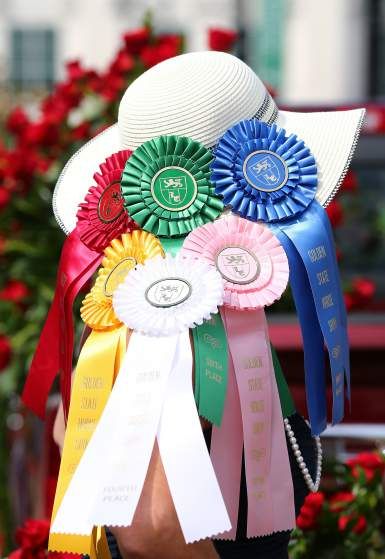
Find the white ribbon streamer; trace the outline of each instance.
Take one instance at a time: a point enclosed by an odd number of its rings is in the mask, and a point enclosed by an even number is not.
[[[184,331],[179,337],[173,368],[169,380],[158,432],[158,442],[161,456],[172,497],[184,537],[187,543],[213,536],[230,529],[231,525],[224,501],[214,471],[204,439],[193,394],[191,378],[192,358],[188,331]]]
[[[162,338],[154,338],[133,333],[119,374],[100,420],[73,477],[56,515],[51,531],[55,533],[63,533],[89,535],[94,525],[130,525],[141,494],[157,431],[166,387],[177,345],[178,335]]]

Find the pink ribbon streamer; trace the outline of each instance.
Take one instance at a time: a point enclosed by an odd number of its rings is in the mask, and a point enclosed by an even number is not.
[[[243,437],[241,411],[238,391],[236,381],[233,362],[230,355],[228,366],[228,382],[226,398],[222,420],[220,428],[213,425],[211,441],[210,452],[213,465],[222,493],[230,519],[232,527],[229,531],[223,533],[219,537],[225,540],[235,540],[236,536],[238,516],[242,458],[243,444]],[[226,317],[222,311],[222,319],[226,326]]]
[[[248,502],[247,537],[261,536],[284,530],[292,530],[295,526],[294,495],[282,415],[268,338],[264,309],[243,312],[223,307],[222,312],[228,337],[229,348],[237,382],[240,405],[237,406],[238,395],[234,385],[230,386],[230,379],[235,377],[229,370],[229,385],[222,426],[218,429],[213,429],[211,456],[230,516],[233,529],[223,535],[223,539],[234,539],[236,534],[242,453],[239,447],[241,441],[240,424],[243,430],[244,452]]]

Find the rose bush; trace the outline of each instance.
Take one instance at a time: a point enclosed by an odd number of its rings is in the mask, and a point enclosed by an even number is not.
[[[382,479],[385,469],[385,462],[383,456],[374,452],[364,452],[349,460],[345,464],[335,463],[329,466],[325,475],[325,490],[308,495],[297,519],[297,529],[294,533],[290,546],[290,559],[379,559],[385,556],[385,503],[382,484]]]

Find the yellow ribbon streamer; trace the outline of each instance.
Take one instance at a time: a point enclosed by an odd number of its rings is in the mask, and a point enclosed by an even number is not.
[[[120,368],[126,349],[127,337],[130,333],[115,315],[112,304],[112,296],[115,289],[125,278],[129,271],[149,258],[164,254],[160,241],[153,235],[145,231],[135,230],[116,239],[105,249],[102,264],[93,287],[84,299],[81,310],[81,318],[93,330],[82,349],[76,370],[61,463],[52,516],[53,521],[74,473],[92,436],[110,394],[112,387]],[[86,536],[70,534],[49,533],[49,550],[53,551],[70,552],[90,555],[91,559],[110,559],[110,555],[104,529],[100,527],[94,527],[91,534]]]
[[[68,420],[52,516],[53,520],[74,473],[97,424],[108,399],[126,349],[126,341],[127,329],[124,325],[110,331],[92,331],[85,343],[81,352],[75,374]],[[105,536],[100,529],[94,528],[93,533],[87,536],[51,533],[49,537],[49,550],[85,554],[96,557],[105,556],[107,550],[103,543]],[[98,549],[105,552],[97,555]]]

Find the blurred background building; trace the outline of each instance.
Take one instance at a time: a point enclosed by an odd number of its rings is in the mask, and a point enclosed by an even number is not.
[[[1,0],[0,5],[0,77],[3,84],[10,82],[17,88],[49,87],[63,75],[64,61],[79,57],[85,64],[102,71],[116,50],[122,32],[140,25],[147,10],[152,12],[154,25],[161,32],[183,32],[188,50],[198,50],[206,48],[207,29],[212,26],[239,30],[241,38],[237,52],[269,83],[277,90],[284,101],[291,104],[330,104],[358,102],[369,97],[376,97],[385,93],[385,73],[382,57],[384,53],[385,1],[378,0],[243,0],[135,0]]]

